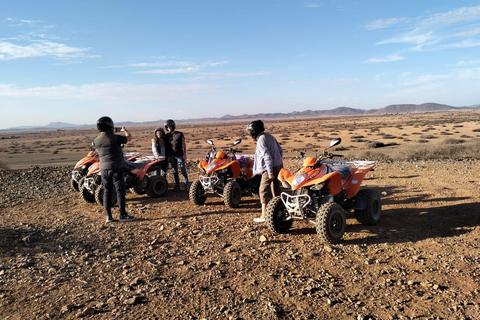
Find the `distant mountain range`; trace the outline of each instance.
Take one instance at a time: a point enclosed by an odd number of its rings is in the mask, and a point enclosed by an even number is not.
[[[174,120],[177,122],[194,122],[221,121],[239,120],[262,119],[270,120],[275,119],[304,118],[311,118],[325,116],[371,115],[397,114],[410,113],[439,112],[444,111],[480,110],[480,104],[470,106],[458,107],[435,103],[425,103],[423,104],[402,104],[390,105],[380,109],[372,109],[366,110],[347,107],[340,107],[328,110],[314,110],[296,111],[288,113],[270,113],[246,114],[235,116],[228,114],[218,118],[213,117],[192,119]],[[16,131],[39,130],[72,129],[94,128],[96,124],[79,125],[60,122],[53,122],[45,126],[22,126],[9,128],[1,131]],[[160,120],[144,122],[121,122],[115,124],[118,126],[156,125],[162,123],[166,120]]]

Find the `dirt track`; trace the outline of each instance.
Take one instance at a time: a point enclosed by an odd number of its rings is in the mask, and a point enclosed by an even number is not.
[[[145,196],[127,195],[128,211],[138,219],[134,222],[106,224],[100,207],[85,203],[68,186],[69,168],[46,168],[42,170],[0,170],[1,213],[0,266],[0,318],[5,319],[89,318],[102,319],[480,319],[480,247],[479,161],[380,162],[375,171],[368,175],[365,184],[376,189],[382,194],[383,214],[381,222],[375,227],[362,226],[350,215],[347,224],[347,232],[341,244],[332,246],[321,243],[312,225],[296,221],[290,234],[272,236],[265,227],[251,221],[259,212],[258,198],[244,197],[240,209],[227,209],[220,198],[209,198],[204,206],[196,207],[189,203],[186,192],[170,191],[165,198],[151,199]],[[298,160],[288,160],[286,165],[296,169]],[[192,178],[198,173],[191,167],[190,174]],[[262,234],[267,241],[260,241]]]

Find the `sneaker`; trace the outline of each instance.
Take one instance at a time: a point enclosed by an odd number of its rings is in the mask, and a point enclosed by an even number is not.
[[[133,216],[126,215],[124,216],[120,216],[119,221],[124,222],[136,220],[135,219]]]
[[[115,221],[117,220],[114,220],[112,216],[107,216],[106,221],[106,223],[110,223]]]
[[[265,219],[263,218],[254,218],[253,221],[257,223],[261,223],[265,222]]]

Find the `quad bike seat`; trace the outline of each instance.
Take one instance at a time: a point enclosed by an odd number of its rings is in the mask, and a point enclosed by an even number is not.
[[[143,167],[147,161],[140,161],[134,162],[126,160],[125,161],[125,168],[128,170],[132,170],[134,169]]]
[[[247,156],[239,155],[235,155],[241,167],[247,167],[249,164],[251,160],[251,158]]]
[[[347,165],[334,165],[329,167],[331,170],[331,172],[336,171],[338,171],[339,172],[342,179],[345,179],[350,175],[351,171],[351,167]]]

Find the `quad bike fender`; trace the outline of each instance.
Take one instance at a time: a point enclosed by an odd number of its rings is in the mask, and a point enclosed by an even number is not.
[[[201,169],[205,170],[205,172],[208,166],[208,164],[205,160],[201,160],[198,165],[198,168]]]
[[[288,182],[291,186],[292,184],[293,179],[294,175],[291,172],[284,168],[281,168],[280,172],[279,173],[277,178],[282,182]]]
[[[240,165],[237,159],[233,161],[229,162],[226,164],[216,169],[219,170],[226,169],[226,168],[230,167],[232,174],[234,178],[238,178],[241,177]]]
[[[99,161],[99,160],[98,156],[87,156],[78,161],[75,166],[74,169],[76,169],[83,166],[87,164],[93,163]]]
[[[310,181],[301,187],[311,186],[323,183],[328,182],[328,187],[330,191],[330,194],[333,196],[341,192],[342,188],[342,180],[339,172],[335,171],[333,172],[325,175],[320,177],[320,178]]]
[[[87,174],[87,176],[99,173],[100,171],[100,162],[96,162],[92,164],[89,168]]]
[[[357,168],[352,174],[347,181],[344,186],[347,192],[347,197],[350,198],[356,195],[358,192],[365,175],[376,166],[374,165],[369,165],[371,166]]]

